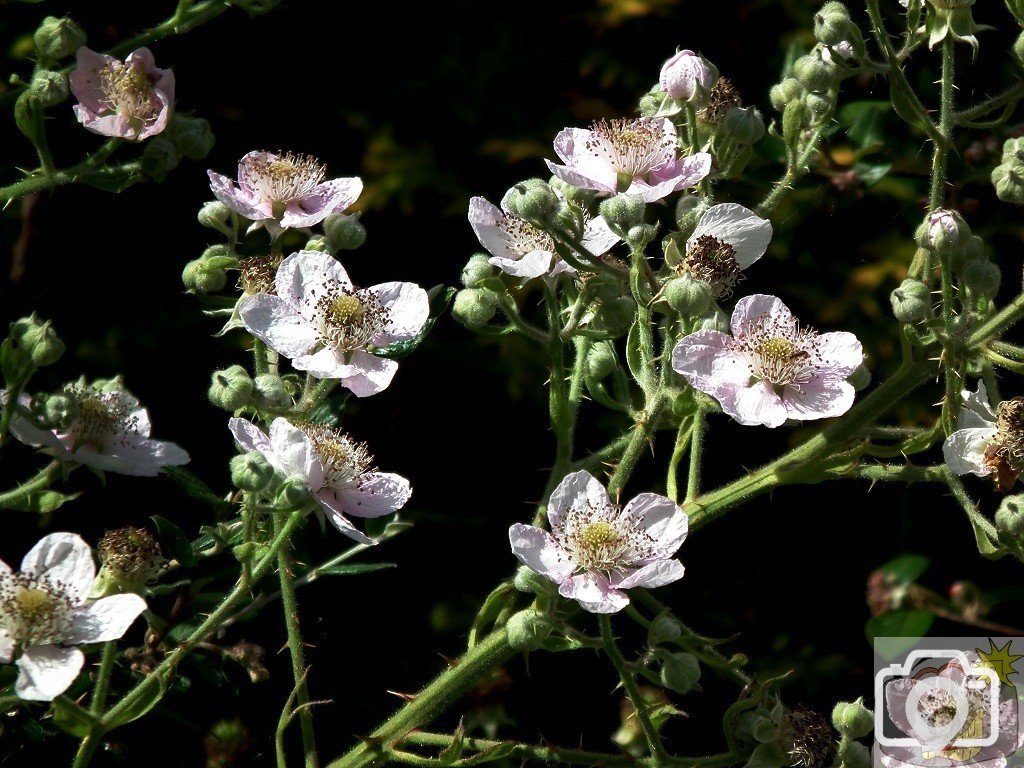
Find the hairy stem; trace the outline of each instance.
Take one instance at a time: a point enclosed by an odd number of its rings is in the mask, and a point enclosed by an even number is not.
[[[0,509],[12,509],[21,508],[33,494],[46,490],[62,475],[63,467],[59,461],[54,460],[47,465],[34,476],[11,490],[0,494]]]

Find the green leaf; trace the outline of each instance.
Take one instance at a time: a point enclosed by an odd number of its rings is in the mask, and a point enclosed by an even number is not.
[[[78,492],[67,494],[52,490],[44,490],[30,493],[10,507],[14,509],[41,514],[47,514],[51,513],[65,504],[79,497],[82,493]]]
[[[340,427],[350,393],[346,390],[335,394],[309,411],[306,418],[310,422],[336,429]]]
[[[153,597],[157,597],[169,594],[181,588],[190,584],[192,580],[184,579],[170,583],[153,585],[147,588],[147,594]]]
[[[156,677],[157,685],[147,685],[142,696],[129,707],[122,711],[118,712],[116,716],[105,723],[107,732],[142,717],[155,707],[165,695],[167,688],[165,680],[161,677]],[[147,681],[152,679],[156,676],[150,676]]]
[[[226,508],[232,505],[229,502],[219,496],[205,483],[188,470],[182,467],[175,467],[167,466],[162,468],[162,472],[175,481],[189,497],[215,508]]]
[[[430,304],[430,310],[428,319],[419,333],[414,338],[401,342],[397,342],[386,347],[373,350],[373,354],[382,357],[392,359],[401,359],[407,356],[420,346],[432,329],[439,317],[447,310],[455,295],[456,289],[442,285],[438,285],[428,291],[428,297]]]
[[[780,768],[790,762],[788,757],[776,742],[761,743],[755,748],[749,760],[746,765],[746,768]]]
[[[541,645],[541,649],[550,652],[562,652],[578,650],[586,646],[578,640],[567,636],[552,634],[547,637]]]
[[[397,567],[397,563],[368,563],[366,564],[344,564],[323,568],[316,572],[320,575],[329,576],[344,576],[355,575],[374,572]]]
[[[886,137],[884,122],[890,108],[889,101],[873,100],[864,100],[846,104],[839,112],[838,118],[841,123],[846,126],[846,133],[851,142],[857,147],[858,155],[865,153],[884,146]]]
[[[866,631],[868,640],[875,645],[880,655],[888,659],[903,655],[915,645],[917,640],[925,635],[931,627],[935,619],[935,615],[929,611],[921,610],[901,610],[873,617],[867,622]],[[901,638],[882,644],[875,644],[876,638]]]
[[[916,108],[918,103],[916,97],[902,78],[895,77],[890,79],[890,92],[893,110],[908,124],[924,131],[924,123]]]
[[[59,697],[53,701],[52,711],[54,724],[63,731],[78,738],[86,736],[92,729],[96,722],[95,718],[87,711],[66,697]]]
[[[151,517],[157,530],[157,536],[164,554],[174,558],[184,567],[193,567],[197,561],[190,543],[180,528],[162,516],[155,515]]]
[[[904,588],[917,581],[926,571],[930,565],[930,560],[925,556],[914,554],[910,554],[901,556],[889,561],[878,569],[882,573],[896,586]]]
[[[516,591],[510,580],[501,583],[488,595],[478,612],[471,626],[469,637],[469,647],[472,648],[487,626],[493,623],[505,608],[511,605],[515,599]]]
[[[859,162],[854,164],[853,170],[861,181],[867,186],[873,186],[883,179],[889,172],[892,168],[892,163],[867,163]]]

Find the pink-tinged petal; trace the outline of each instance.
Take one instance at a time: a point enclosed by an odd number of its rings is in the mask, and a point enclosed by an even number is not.
[[[256,221],[268,218],[272,215],[267,211],[261,209],[256,201],[252,199],[248,192],[236,186],[235,182],[225,176],[209,170],[208,174],[211,190],[216,198],[233,212],[248,219]]]
[[[125,64],[135,64],[140,65],[147,74],[154,75],[163,71],[157,68],[155,63],[155,59],[150,49],[144,47],[135,50],[126,57]]]
[[[765,426],[771,428],[781,426],[789,416],[782,399],[768,382],[760,381],[748,387],[738,387],[730,385],[721,388],[713,396],[719,400],[724,412],[733,417],[738,423],[748,426]]]
[[[362,351],[357,351],[350,354],[348,364],[344,366],[340,379],[342,384],[358,397],[368,397],[385,390],[390,384],[398,369],[398,363],[393,360],[378,357]]]
[[[743,336],[750,322],[764,315],[782,320],[792,316],[788,308],[781,300],[774,296],[762,294],[755,294],[741,298],[738,302],[733,311],[730,322],[732,334],[736,337]]]
[[[275,280],[275,288],[279,297],[290,304],[301,304],[311,290],[318,291],[325,285],[336,285],[347,290],[352,289],[352,283],[346,271],[339,261],[327,253],[303,250],[292,254],[283,260],[278,269]]]
[[[849,410],[855,400],[855,389],[846,380],[819,376],[799,386],[788,385],[784,388],[783,399],[789,418],[797,420],[812,420],[837,417]]]
[[[551,269],[553,254],[547,251],[537,250],[516,258],[505,258],[494,256],[488,259],[488,263],[497,267],[507,274],[526,279],[534,278],[548,273]]]
[[[12,660],[16,645],[15,641],[8,631],[0,628],[0,664],[9,664]]]
[[[556,583],[561,583],[573,573],[575,567],[567,555],[548,532],[534,526],[518,523],[511,526],[509,530],[509,540],[512,551],[519,560],[531,570]]]
[[[607,491],[602,483],[588,472],[582,470],[567,475],[558,485],[551,495],[547,507],[547,517],[552,526],[559,524],[562,512],[575,507],[581,509],[587,507],[607,507],[611,505]]]
[[[659,556],[663,558],[673,556],[686,538],[688,530],[688,517],[676,503],[664,496],[652,493],[640,493],[623,508],[623,515],[641,518],[641,526],[656,543]]]
[[[847,332],[830,332],[821,334],[817,337],[816,348],[821,360],[818,370],[824,370],[844,378],[849,376],[863,364],[864,360],[863,346],[854,334]]]
[[[575,175],[590,185],[582,188],[598,189],[614,192],[618,183],[617,173],[605,156],[596,153],[587,146],[594,141],[594,133],[590,129],[567,128],[558,133],[553,143],[556,153],[566,164],[567,177]],[[562,178],[569,183],[579,187],[568,178]],[[549,168],[555,168],[549,161]]]
[[[266,457],[273,467],[287,476],[303,478],[313,491],[320,490],[324,481],[324,469],[312,443],[303,431],[293,425],[285,417],[278,417],[271,423],[269,436],[272,448],[272,454]]]
[[[319,379],[340,379],[351,373],[351,367],[345,363],[344,354],[331,348],[323,348],[313,354],[300,356],[293,359],[292,364],[296,370],[307,372]]]
[[[38,428],[29,420],[21,416],[15,411],[10,424],[10,430],[17,440],[32,447],[46,447],[58,449],[62,454],[65,448],[54,431]],[[19,405],[27,409],[31,406],[31,397],[26,394],[21,394],[18,399]],[[0,402],[6,403],[7,394],[5,390],[0,395]]]
[[[156,89],[155,96],[161,104],[161,108],[156,117],[148,121],[138,136],[138,140],[146,139],[163,132],[166,128],[171,116],[173,108],[174,78],[173,74],[168,70],[155,87]]]
[[[129,593],[108,596],[87,604],[73,614],[71,632],[65,641],[73,644],[105,642],[121,638],[135,620],[146,608],[146,601],[138,595]]]
[[[73,598],[80,602],[88,595],[95,577],[95,566],[91,548],[81,537],[74,533],[58,532],[43,537],[25,556],[21,564],[21,572],[41,578],[54,585],[60,584]]]
[[[228,426],[238,446],[247,451],[258,451],[267,458],[272,452],[270,439],[262,430],[252,423],[244,419],[235,417],[228,420]]]
[[[642,187],[636,192],[648,202],[654,202],[671,193],[694,187],[710,174],[713,162],[711,155],[704,152],[699,152],[692,155],[672,161],[650,172],[646,179],[638,180]],[[646,184],[647,192],[641,191]]]
[[[672,368],[686,379],[692,387],[708,394],[714,394],[721,386],[728,385],[745,386],[750,382],[751,372],[745,358],[731,349],[731,337],[719,331],[705,330],[687,336],[680,340],[673,349],[672,358]]]
[[[26,649],[16,662],[19,672],[14,691],[21,699],[35,701],[51,701],[66,691],[76,679],[84,664],[84,655],[78,648],[72,647],[67,648],[55,645],[34,645]]]
[[[612,587],[606,577],[602,573],[587,572],[567,578],[559,584],[559,593],[564,597],[575,600],[588,612],[600,614],[609,614],[618,612],[629,604],[629,599],[626,594]]]
[[[428,320],[430,311],[429,298],[426,291],[414,283],[394,281],[373,286],[367,289],[375,295],[387,311],[388,317],[387,323],[381,335],[373,340],[374,346],[382,346],[411,339],[418,335]]]
[[[178,466],[188,463],[190,457],[186,452],[174,443],[145,439],[135,439],[103,446],[100,452],[92,446],[84,445],[69,455],[75,461],[98,470],[130,476],[149,477],[156,477],[164,466]]]
[[[319,338],[317,333],[297,311],[296,307],[278,296],[267,294],[256,294],[243,298],[238,307],[239,316],[246,329],[278,353],[290,359],[307,354],[317,343]]]
[[[647,564],[618,581],[613,580],[612,584],[616,589],[647,588],[654,588],[666,585],[682,578],[684,574],[684,566],[677,560],[671,559],[667,560],[663,559]]]
[[[712,205],[701,217],[696,229],[687,241],[688,248],[701,236],[711,236],[733,247],[735,258],[739,267],[744,270],[764,255],[771,240],[773,232],[771,222],[758,216],[752,211],[744,206],[732,203]]]
[[[958,429],[971,428],[979,428],[994,425],[996,421],[996,415],[990,404],[986,386],[983,380],[978,380],[976,391],[972,393],[966,389],[962,390],[961,395],[965,407],[959,412],[957,424]]]
[[[332,507],[343,510],[345,514],[365,518],[375,518],[393,513],[405,506],[412,494],[411,485],[407,479],[395,473],[375,472],[365,472],[355,483],[330,489],[324,488],[320,494],[333,492],[338,503]]]
[[[985,462],[985,453],[991,440],[995,437],[997,430],[995,426],[957,429],[947,437],[943,445],[943,453],[945,462],[956,475],[973,474],[979,476],[985,476],[991,474],[992,470]]]
[[[591,255],[600,256],[606,253],[621,241],[621,237],[612,232],[603,216],[597,216],[586,223],[584,233],[581,244]]]
[[[117,60],[113,57],[99,53],[84,46],[80,46],[76,54],[76,65],[69,75],[69,83],[71,92],[85,109],[91,113],[100,113],[106,109],[103,99],[103,92],[101,86],[100,71],[109,64]]]
[[[549,171],[555,176],[566,183],[581,189],[594,191],[604,194],[615,194],[616,188],[614,183],[610,184],[597,181],[566,166],[556,164],[549,160],[545,160]]]
[[[297,228],[310,227],[320,223],[331,214],[342,212],[350,207],[357,199],[363,190],[363,181],[358,177],[332,179],[317,186],[313,192],[295,203],[288,206],[281,218],[281,225],[287,228]]]
[[[482,197],[473,197],[470,201],[468,211],[468,220],[481,245],[493,256],[511,261],[518,259],[522,255],[512,251],[509,247],[504,227],[505,221],[505,214],[498,208]]]
[[[134,141],[138,138],[128,119],[124,115],[113,113],[102,115],[94,113],[80,105],[73,106],[73,112],[78,120],[87,130],[100,135]]]
[[[357,528],[346,518],[337,498],[333,493],[325,489],[317,493],[316,497],[325,511],[327,519],[343,534],[363,545],[372,546],[379,542],[367,536]]]

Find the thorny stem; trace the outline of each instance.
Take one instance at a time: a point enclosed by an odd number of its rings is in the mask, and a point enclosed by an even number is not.
[[[692,501],[699,492],[704,437],[707,425],[705,413],[698,407],[693,417],[692,425],[688,480],[685,501]]]
[[[691,421],[684,421],[680,425],[678,430],[673,452],[669,462],[666,480],[666,495],[673,501],[679,502],[678,478],[678,471],[679,465],[689,449],[693,425]]]
[[[63,474],[63,468],[60,462],[55,460],[42,469],[33,477],[11,490],[0,494],[0,509],[12,509],[21,508],[33,494],[46,490]]]

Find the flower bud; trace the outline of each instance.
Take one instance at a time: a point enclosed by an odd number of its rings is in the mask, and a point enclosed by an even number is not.
[[[940,253],[950,253],[962,245],[965,245],[971,236],[971,231],[965,220],[958,212],[946,209],[938,209],[928,214],[916,232],[916,239],[921,247],[930,249]]]
[[[30,97],[43,107],[53,107],[65,101],[69,94],[69,88],[67,76],[61,72],[46,70],[39,70],[33,75],[30,86]]]
[[[476,288],[480,282],[495,276],[498,272],[497,268],[489,263],[489,257],[484,254],[476,254],[472,256],[464,267],[461,274],[461,282],[467,288]]]
[[[89,597],[96,598],[121,593],[140,593],[163,572],[168,564],[157,541],[150,532],[143,528],[126,527],[106,532],[97,545],[97,554],[101,563],[101,567]]]
[[[765,125],[760,112],[754,107],[733,107],[726,115],[723,124],[724,131],[742,145],[750,146],[761,140],[765,133]]]
[[[975,295],[990,299],[995,297],[998,293],[1001,280],[1001,273],[998,266],[986,258],[976,258],[965,263],[962,272],[963,284]]]
[[[855,391],[859,392],[864,390],[870,385],[872,378],[871,372],[865,364],[861,364],[846,380],[853,386]]]
[[[673,310],[684,317],[696,317],[705,313],[710,307],[712,299],[711,293],[708,285],[685,275],[670,279],[663,288],[663,295],[666,301]]]
[[[699,663],[694,655],[687,653],[664,653],[661,658],[662,664],[660,672],[660,680],[663,687],[680,694],[684,694],[691,690],[699,681],[701,674]]]
[[[991,179],[999,199],[1012,204],[1024,205],[1024,138],[1008,139],[1004,144],[1001,162],[992,172]]]
[[[527,652],[540,649],[547,638],[553,630],[553,624],[549,616],[532,609],[528,609],[519,612],[510,617],[506,625],[506,629],[509,645],[516,650]]]
[[[685,241],[694,231],[700,219],[712,204],[705,196],[692,194],[681,195],[676,205],[675,218],[680,234],[680,238],[677,242],[677,248],[681,251],[685,250]]]
[[[320,235],[314,235],[308,239],[306,243],[303,247],[303,250],[307,250],[316,251],[324,253],[332,253],[325,238]]]
[[[625,334],[632,323],[636,312],[636,302],[631,297],[621,296],[608,301],[602,301],[597,315],[598,325],[611,333],[615,335]]]
[[[452,314],[457,320],[470,329],[480,328],[486,325],[494,316],[497,310],[496,302],[491,292],[476,288],[466,288],[457,292],[452,308]]]
[[[872,711],[866,708],[863,703],[863,698],[859,698],[853,702],[840,702],[836,704],[832,712],[832,723],[838,733],[847,739],[854,740],[867,736],[872,732],[874,724],[874,717]]]
[[[596,196],[596,192],[589,190],[581,189],[570,184],[555,176],[551,176],[548,181],[548,184],[567,201],[582,204],[587,204],[593,201]]]
[[[558,232],[573,240],[580,240],[583,235],[585,224],[585,217],[584,210],[579,205],[562,201],[548,218],[547,228],[554,232]]]
[[[552,582],[536,573],[524,565],[518,568],[513,578],[513,585],[517,590],[521,592],[539,595],[547,595],[553,593],[555,586]]]
[[[274,504],[277,509],[286,510],[294,510],[303,507],[312,500],[312,491],[304,479],[299,477],[290,477],[282,484],[275,498]]]
[[[286,408],[292,405],[292,399],[285,381],[281,376],[271,373],[265,373],[256,375],[253,381],[254,387],[254,394],[260,405],[276,408]]]
[[[47,366],[57,362],[65,351],[65,346],[54,330],[50,321],[42,321],[33,313],[28,317],[17,320],[11,326],[11,337],[17,347],[26,353],[33,364],[38,367]]]
[[[187,264],[182,274],[182,280],[187,290],[197,294],[205,294],[220,290],[226,285],[227,279],[225,269],[238,267],[238,261],[226,246],[211,246],[204,251],[202,257]]]
[[[518,217],[541,226],[558,210],[561,202],[555,192],[548,183],[536,178],[518,183],[509,190],[503,201],[509,212]]]
[[[601,381],[611,375],[618,365],[618,362],[614,347],[610,342],[600,341],[595,343],[588,352],[585,360],[587,379],[594,382]]]
[[[206,157],[214,147],[215,139],[210,125],[207,120],[179,113],[175,113],[170,124],[168,133],[175,148],[180,155],[191,160],[200,160]]]
[[[814,93],[809,93],[804,98],[804,102],[807,112],[810,116],[812,125],[817,125],[822,120],[828,116],[832,108],[833,104],[832,100],[826,96]]]
[[[64,393],[58,393],[45,396],[36,409],[43,423],[50,428],[62,430],[70,426],[78,416],[78,403],[77,399]]]
[[[86,34],[80,26],[68,17],[59,17],[48,16],[41,23],[34,33],[33,38],[38,56],[41,61],[48,62],[56,61],[72,55],[86,42]]]
[[[893,291],[890,297],[893,312],[896,319],[903,323],[916,323],[928,317],[931,311],[931,295],[930,290],[926,284],[920,281],[908,278],[904,280],[898,288]]]
[[[796,80],[809,91],[816,92],[825,92],[834,84],[836,77],[835,66],[828,62],[824,61],[820,55],[813,53],[802,56],[795,62],[793,70]]]
[[[324,235],[329,248],[334,251],[355,250],[362,246],[366,240],[366,230],[359,220],[359,214],[347,214],[338,213],[328,216],[323,225]]]
[[[225,410],[233,412],[245,406],[250,403],[254,388],[253,382],[246,369],[240,365],[233,365],[225,369],[216,371],[212,374],[211,383],[207,394],[212,404]]]
[[[159,136],[147,142],[141,158],[141,166],[143,173],[158,183],[163,182],[166,178],[167,174],[178,166],[181,158],[173,142],[168,138]]]
[[[660,88],[672,98],[682,101],[700,100],[704,98],[719,78],[718,70],[701,56],[689,50],[681,50],[666,61],[661,69],[659,81]]]
[[[1003,497],[995,516],[995,526],[1000,541],[1006,545],[1012,547],[1024,544],[1024,495],[1016,495]]]
[[[870,750],[863,744],[856,741],[852,741],[847,745],[840,764],[837,768],[872,768],[873,763]]]
[[[274,470],[264,456],[257,451],[252,451],[248,453],[234,456],[230,461],[231,480],[234,485],[245,492],[258,493],[269,487],[274,477]]]
[[[199,223],[203,226],[217,230],[229,237],[232,233],[233,227],[231,211],[225,204],[219,201],[210,201],[203,205],[197,216]]]
[[[654,647],[671,642],[679,638],[682,633],[682,628],[678,621],[670,616],[663,615],[658,617],[652,622],[648,631],[648,645]]]
[[[847,8],[840,2],[833,1],[825,4],[814,16],[814,34],[817,40],[825,45],[833,47],[850,40],[857,30],[851,19]]]
[[[644,216],[646,205],[642,199],[634,195],[618,194],[613,197],[603,200],[599,207],[600,213],[608,224],[610,229],[621,237],[625,238],[632,227],[644,223]]]
[[[770,98],[773,108],[780,112],[784,111],[787,104],[791,102],[800,100],[804,95],[806,91],[799,81],[792,77],[788,77],[781,82],[773,86],[770,91]]]

